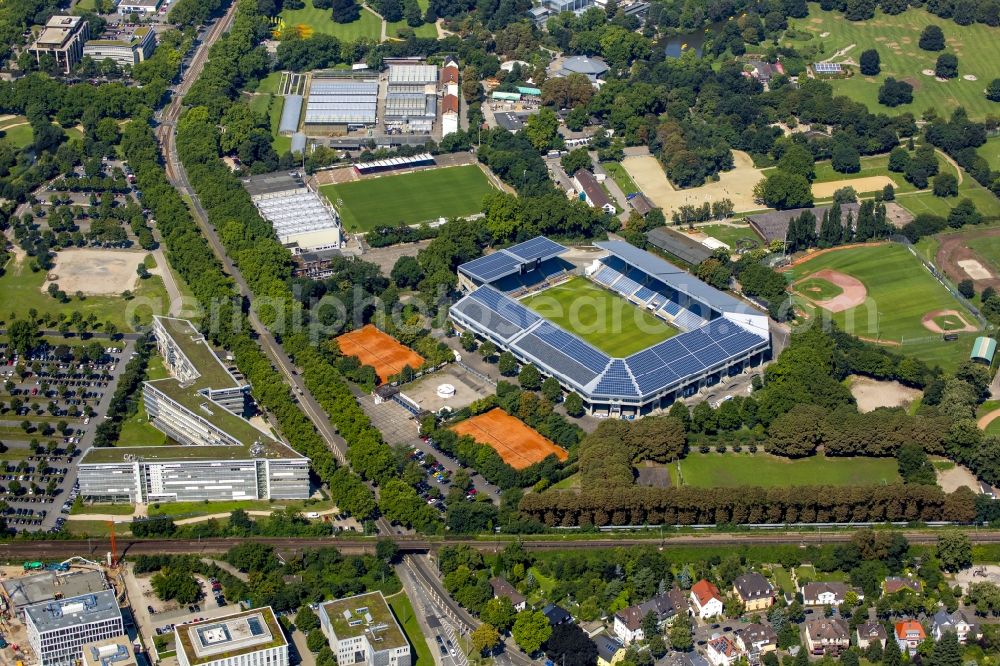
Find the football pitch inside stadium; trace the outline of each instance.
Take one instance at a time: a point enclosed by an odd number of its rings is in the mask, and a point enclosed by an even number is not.
[[[399,223],[416,224],[435,220],[440,217],[465,216],[481,212],[484,195],[494,190],[485,174],[476,164],[453,167],[421,170],[397,175],[388,175],[349,182],[321,186],[320,191],[337,209],[347,230],[353,232],[366,232],[379,225],[394,225]]]
[[[680,331],[662,320],[620,296],[602,288],[583,277],[576,278],[525,298],[522,303],[567,331],[574,333],[611,356],[625,357],[671,337]]]

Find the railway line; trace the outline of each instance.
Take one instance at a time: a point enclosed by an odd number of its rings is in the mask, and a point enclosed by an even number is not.
[[[572,538],[521,538],[521,543],[528,551],[543,551],[652,546],[664,548],[685,546],[734,547],[746,545],[816,545],[847,542],[855,530],[839,530],[828,532],[798,532],[702,533],[666,534],[661,537],[603,536],[590,539]],[[116,539],[118,552],[126,556],[142,554],[204,554],[224,552],[235,545],[249,541],[267,544],[285,553],[333,546],[345,554],[374,553],[376,538],[358,539],[276,537],[248,537],[242,538],[167,539]],[[112,549],[107,539],[9,541],[0,543],[0,558],[15,561],[26,559],[55,559],[78,555],[101,557]],[[484,552],[494,552],[503,548],[511,539],[429,539],[416,536],[403,535],[387,537],[396,542],[402,554],[418,554],[436,551],[443,546],[463,544]],[[1000,544],[1000,531],[965,529],[974,545]],[[937,532],[930,530],[900,530],[911,544],[936,544]]]

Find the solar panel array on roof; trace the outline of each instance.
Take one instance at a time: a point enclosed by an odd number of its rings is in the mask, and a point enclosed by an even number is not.
[[[840,73],[842,70],[842,66],[840,63],[821,62],[813,64],[814,71],[818,73]]]
[[[567,248],[543,236],[535,238],[498,251],[463,264],[458,267],[459,272],[463,273],[480,282],[491,282],[498,280],[519,270],[521,265],[537,260],[544,261],[555,257],[565,252]]]
[[[565,251],[565,247],[543,236],[540,236],[507,248],[507,252],[527,261],[538,259],[548,259],[557,256]]]

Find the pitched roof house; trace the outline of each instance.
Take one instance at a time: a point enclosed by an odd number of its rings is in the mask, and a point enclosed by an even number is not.
[[[906,651],[912,656],[915,654],[920,643],[926,638],[926,633],[922,625],[918,621],[911,619],[896,622],[894,629],[895,637],[901,651]]]
[[[520,593],[508,582],[504,579],[499,577],[494,577],[489,581],[493,591],[494,598],[504,597],[510,600],[515,610],[518,611],[525,610],[526,606],[526,598]]]
[[[856,630],[858,647],[862,649],[867,649],[871,643],[878,642],[884,649],[888,636],[882,624],[876,621],[868,621],[859,625]]]
[[[970,639],[975,640],[979,635],[979,625],[972,615],[961,609],[949,614],[943,607],[932,617],[932,635],[935,641],[940,640],[943,634],[947,632],[955,633],[960,643],[964,644]]]
[[[706,655],[710,663],[714,666],[731,666],[740,658],[741,654],[737,645],[726,636],[721,636],[708,642],[706,649]]]
[[[652,613],[656,616],[658,624],[661,628],[668,623],[679,613],[688,612],[688,603],[686,595],[680,589],[675,587],[665,594],[656,596],[640,604],[634,605],[619,611],[614,615],[613,624],[614,633],[626,646],[634,641],[646,639],[645,633],[642,627],[643,620],[647,614]]]
[[[907,589],[919,595],[922,590],[920,581],[914,579],[895,576],[884,579],[883,588],[884,594],[892,594]]]
[[[832,605],[838,605],[844,602],[846,595],[850,590],[849,586],[843,583],[837,582],[814,582],[805,584],[802,588],[803,605],[809,606]]]
[[[573,178],[577,186],[582,193],[585,201],[590,207],[600,209],[610,214],[614,214],[617,210],[606,193],[592,173],[585,169],[580,169],[574,174]]]
[[[592,638],[597,648],[598,656],[597,662],[598,666],[613,666],[618,663],[624,658],[625,650],[621,642],[605,633],[601,632]]]
[[[844,620],[839,618],[824,618],[815,620],[807,621],[805,630],[806,642],[809,652],[815,655],[822,655],[826,654],[837,655],[850,646],[850,632],[848,623]]]
[[[751,624],[736,632],[736,641],[738,646],[743,652],[750,653],[761,653],[774,651],[777,647],[777,635],[773,629],[768,625],[755,623]]]
[[[546,617],[552,627],[567,623],[572,621],[572,616],[564,609],[554,604],[550,603],[543,608],[542,612]]]
[[[690,594],[690,600],[699,617],[703,619],[706,618],[721,615],[723,611],[723,601],[722,596],[719,590],[715,585],[704,579],[702,579],[692,586]]]
[[[774,601],[774,588],[766,578],[757,572],[750,572],[735,578],[733,585],[734,592],[743,603],[747,611],[761,610],[770,607]]]

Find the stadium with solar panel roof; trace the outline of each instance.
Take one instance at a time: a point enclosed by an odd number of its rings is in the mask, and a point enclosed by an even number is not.
[[[763,362],[771,352],[768,319],[765,313],[708,285],[673,264],[617,239],[594,244],[602,253],[580,270],[561,258],[567,248],[544,237],[538,237],[458,266],[459,284],[467,293],[450,309],[450,317],[459,330],[469,330],[558,380],[566,390],[578,392],[591,415],[630,418],[670,406],[675,400]]]

